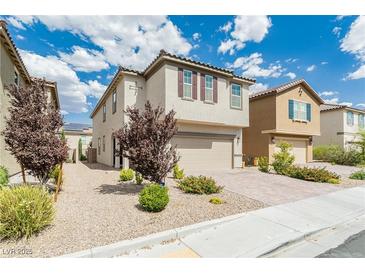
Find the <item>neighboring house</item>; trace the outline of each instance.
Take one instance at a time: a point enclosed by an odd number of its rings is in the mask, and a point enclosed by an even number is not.
[[[142,72],[120,67],[107,89],[97,104],[91,115],[93,122],[93,147],[97,149],[97,161],[110,166],[128,166],[127,159],[115,157],[115,151],[118,147],[116,140],[112,137],[112,133],[123,126],[129,119],[124,112],[127,106],[134,106],[143,109],[147,99],[154,107],[158,105],[164,108],[166,113],[173,109],[176,113],[178,132],[171,142],[177,146],[178,153],[181,157],[179,164],[182,168],[191,170],[210,169],[229,169],[242,166],[242,128],[249,126],[248,107],[248,87],[255,81],[235,75],[231,71],[177,56],[161,50],[155,60]]]
[[[320,106],[323,102],[319,96],[309,85],[305,80],[297,80],[283,85],[250,95],[249,111],[250,115],[250,127],[244,129],[243,142],[243,152],[247,160],[260,156],[268,156],[271,163],[273,159],[273,153],[279,151],[278,145],[284,141],[292,144],[292,152],[295,157],[295,163],[304,163],[312,161],[312,137],[320,135]]]
[[[5,118],[8,113],[8,109],[10,105],[6,87],[7,85],[14,84],[20,87],[29,85],[33,79],[29,74],[9,33],[7,29],[6,22],[0,19],[0,133],[5,129]],[[6,150],[4,136],[0,135],[0,164],[8,168],[10,175],[12,175],[20,171],[20,168],[13,156]],[[55,82],[46,81],[46,86],[49,90],[49,100],[55,107],[59,109],[59,103],[57,90],[57,86]]]
[[[75,156],[77,160],[78,158],[78,144],[80,139],[81,139],[82,145],[82,152],[85,156],[86,154],[86,150],[90,143],[92,139],[92,128],[91,126],[87,124],[75,123],[65,123],[63,127],[64,132],[67,143],[67,145],[69,149],[69,158],[73,157],[72,156],[73,151],[75,150]]]
[[[359,130],[365,130],[365,110],[361,110],[343,105],[331,104],[325,104],[321,106],[321,136],[315,137],[314,140],[314,146],[323,145],[338,145],[343,148],[348,148],[355,142],[360,140]]]

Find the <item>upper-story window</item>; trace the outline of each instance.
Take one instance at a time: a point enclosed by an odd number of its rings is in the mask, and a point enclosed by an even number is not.
[[[98,155],[100,155],[101,149],[101,140],[102,139],[98,138]]]
[[[186,98],[192,99],[192,72],[188,70],[184,70],[183,73],[183,97]]]
[[[19,86],[19,74],[16,69],[14,72],[14,83],[18,88]]]
[[[205,75],[205,101],[212,102],[213,102],[213,77],[210,75]]]
[[[102,143],[103,147],[103,152],[105,152],[105,136],[103,136],[103,145]]]
[[[106,106],[104,103],[103,108],[103,122],[107,121],[106,120]]]
[[[349,126],[353,126],[354,124],[354,116],[353,112],[349,111],[347,113],[347,125]]]
[[[362,129],[365,127],[365,121],[364,114],[359,114],[358,116],[358,120],[359,128]]]
[[[305,102],[293,100],[289,100],[289,119],[300,121],[311,121],[311,104]]]
[[[114,114],[116,112],[117,104],[117,94],[115,89],[112,94],[112,113]]]
[[[241,95],[241,86],[237,84],[231,84],[231,107],[234,108],[241,109],[242,96]]]

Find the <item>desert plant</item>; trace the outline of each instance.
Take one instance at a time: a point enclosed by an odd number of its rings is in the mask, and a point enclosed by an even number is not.
[[[355,172],[351,174],[349,178],[352,179],[361,180],[365,180],[365,170],[362,170]]]
[[[120,146],[120,151],[117,151],[117,155],[121,154],[129,159],[136,171],[141,173],[148,180],[161,183],[174,166],[178,161],[176,150],[176,146],[171,146],[170,141],[177,131],[176,119],[174,117],[176,113],[172,110],[165,115],[165,110],[161,107],[153,108],[148,100],[143,111],[136,107],[127,107],[126,113],[129,118],[129,122],[125,124],[122,128],[112,134],[118,139]]]
[[[28,238],[33,234],[38,232],[48,225],[50,225],[54,217],[55,210],[52,197],[44,188],[28,186],[27,184],[12,188],[4,188],[0,190],[0,239],[9,238],[19,238],[24,236]]]
[[[280,149],[280,152],[274,153],[273,156],[274,160],[272,164],[273,167],[275,171],[279,174],[284,174],[286,169],[293,165],[295,158],[293,155],[291,155],[290,151],[292,147],[292,145],[286,142],[282,142],[278,145]]]
[[[60,173],[60,165],[57,165],[52,168],[54,169],[52,169],[49,177],[53,179],[57,180],[58,177]]]
[[[86,161],[87,159],[86,155],[82,154],[81,153],[80,161]]]
[[[290,166],[285,170],[284,175],[291,177],[308,181],[321,182],[332,183],[334,184],[339,183],[340,176],[335,173],[329,171],[324,168],[314,168],[304,167],[294,166]]]
[[[120,170],[120,180],[123,181],[130,181],[134,179],[135,174],[134,170],[129,168],[130,169],[124,169]]]
[[[83,156],[82,151],[82,142],[81,138],[79,138],[78,143],[78,152],[79,160],[82,161],[82,154]]]
[[[38,178],[41,183],[46,183],[49,177],[50,172],[55,165],[65,161],[67,157],[67,148],[65,140],[60,140],[59,131],[63,124],[62,118],[58,109],[48,102],[48,93],[45,80],[33,80],[28,87],[19,87],[12,85],[6,87],[10,98],[9,116],[6,119],[6,125],[5,129],[2,133],[5,138],[6,147],[21,166],[22,170],[27,169],[33,175]],[[23,171],[23,181],[25,176]]]
[[[142,184],[144,179],[143,178],[142,174],[138,172],[135,173],[135,178],[136,182],[138,185]]]
[[[179,168],[179,167],[177,163],[173,168],[173,175],[174,179],[183,179],[184,177],[184,170]]]
[[[143,188],[139,195],[139,203],[142,208],[147,211],[152,212],[159,212],[163,210],[167,205],[169,201],[168,190],[168,188],[166,187],[161,186],[158,184],[153,183],[153,184],[148,185]]]
[[[222,204],[225,202],[223,200],[217,197],[212,197],[209,201],[210,203],[215,204]]]
[[[223,188],[222,186],[218,186],[216,182],[213,178],[204,176],[188,176],[178,182],[178,187],[183,191],[186,193],[201,194],[208,194],[219,193]]]
[[[7,186],[7,185],[9,181],[9,176],[8,171],[5,167],[0,165],[0,189],[5,186]]]
[[[269,161],[268,157],[264,156],[258,158],[258,164],[259,168],[258,166],[259,171],[267,173],[270,171]]]
[[[337,145],[326,145],[314,147],[313,151],[313,155],[314,159],[328,162],[340,165],[347,165],[354,166],[362,163],[363,159],[362,153],[358,150],[352,147],[345,149],[342,148]]]

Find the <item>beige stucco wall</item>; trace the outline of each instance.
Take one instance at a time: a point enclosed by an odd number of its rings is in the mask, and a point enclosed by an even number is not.
[[[9,99],[5,86],[14,83],[14,76],[15,66],[11,59],[9,54],[2,43],[0,41],[0,132],[4,131],[5,125],[5,119],[8,115],[8,107],[10,106]],[[4,137],[0,134],[0,165],[3,165],[8,168],[10,175],[14,174],[20,171],[20,168],[14,157],[5,149],[5,142]],[[19,73],[20,81],[20,85],[24,85],[25,81]]]
[[[321,122],[321,135],[313,137],[313,142],[314,146],[325,145],[338,145],[342,147],[344,146],[344,135],[338,134],[336,133],[344,131],[344,127],[343,110],[334,110],[332,111],[327,111],[321,112],[320,116]]]

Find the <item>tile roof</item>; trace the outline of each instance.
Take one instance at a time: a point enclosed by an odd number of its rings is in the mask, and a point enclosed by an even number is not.
[[[78,123],[65,123],[63,127],[65,131],[83,131],[81,130],[92,128],[92,126],[88,124]]]
[[[360,112],[365,114],[365,109],[361,109],[350,107],[345,105],[335,104],[324,104],[320,106],[320,110],[321,112],[333,110],[344,109]]]

